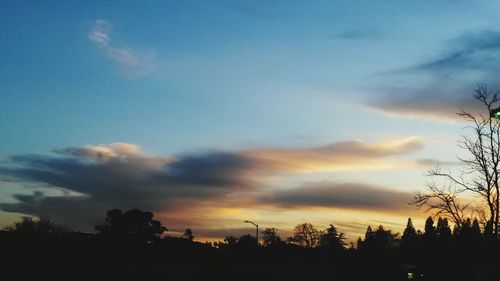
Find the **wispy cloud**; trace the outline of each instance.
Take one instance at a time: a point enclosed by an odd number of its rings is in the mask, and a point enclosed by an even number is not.
[[[261,205],[281,207],[296,205],[367,208],[367,210],[379,208],[385,204],[387,209],[395,208],[389,201],[403,198],[402,194],[362,185],[309,184],[287,193],[271,192],[267,189],[269,179],[298,173],[352,169],[386,169],[384,162],[393,156],[404,155],[422,148],[422,141],[417,138],[405,138],[398,140],[391,140],[369,143],[358,141],[344,141],[321,147],[288,149],[267,148],[226,152],[210,152],[169,157],[144,154],[136,144],[116,143],[105,145],[91,145],[84,147],[71,147],[55,150],[52,155],[30,155],[12,156],[7,164],[0,167],[0,172],[4,177],[37,183],[59,190],[72,191],[56,196],[37,191],[30,195],[14,194],[15,203],[5,203],[0,205],[1,210],[41,216],[49,216],[75,228],[89,229],[101,220],[104,213],[110,208],[138,208],[170,214],[196,207],[209,206],[229,207]],[[401,168],[401,162],[394,161],[392,168]],[[81,214],[85,214],[85,220],[81,221]],[[200,220],[199,216],[193,220]]]
[[[94,22],[88,36],[89,41],[98,47],[104,56],[108,59],[116,63],[119,67],[121,72],[125,75],[135,77],[142,76],[149,73],[155,69],[154,62],[155,58],[155,54],[151,52],[148,53],[135,50],[124,45],[120,47],[113,41],[111,37],[114,31],[111,23],[106,20],[100,19]]]
[[[94,43],[102,47],[105,47],[109,45],[111,41],[108,34],[112,31],[112,27],[110,23],[108,21],[104,20],[96,20],[91,31],[88,36],[89,40]]]
[[[443,161],[435,159],[429,158],[425,158],[427,159],[421,159],[417,160],[417,163],[423,166],[431,167],[440,166],[458,166],[463,164],[459,161]]]
[[[461,108],[473,112],[478,112],[482,110],[472,98],[472,92],[478,83],[488,83],[491,89],[495,89],[500,85],[495,78],[500,70],[500,31],[494,30],[483,30],[478,32],[462,34],[448,43],[445,51],[432,60],[394,71],[389,74],[393,81],[398,81],[399,86],[389,85],[384,85],[375,90],[375,97],[370,98],[365,102],[371,108],[392,114],[398,114],[449,120],[459,118],[456,114]]]
[[[438,73],[442,76],[451,75],[460,71],[473,71],[488,72],[499,69],[498,62],[500,58],[500,31],[494,30],[483,30],[478,32],[464,34],[453,40],[449,44],[448,51],[432,61],[416,65],[413,69],[425,71],[433,71]]]

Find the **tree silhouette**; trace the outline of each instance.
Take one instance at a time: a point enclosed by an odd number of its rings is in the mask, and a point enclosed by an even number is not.
[[[438,239],[443,241],[446,240],[450,240],[452,236],[452,234],[447,218],[445,218],[439,217],[438,220],[436,227],[436,235]]]
[[[414,227],[411,218],[408,218],[407,224],[405,229],[403,233],[402,240],[405,241],[411,241],[415,239],[416,239],[417,235],[416,229]]]
[[[151,242],[157,240],[163,232],[167,231],[167,228],[161,225],[159,221],[153,219],[153,213],[146,211],[144,212],[137,209],[133,209],[123,213],[118,209],[114,209],[107,212],[107,216],[104,225],[97,225],[95,228],[101,235],[133,239],[150,243]]]
[[[238,247],[243,248],[252,248],[256,247],[257,243],[257,241],[255,237],[249,234],[247,234],[242,236],[241,236],[236,243]]]
[[[493,227],[493,221],[489,220],[488,220],[484,226],[483,236],[486,240],[490,241],[495,238],[496,238],[494,234]]]
[[[463,221],[460,228],[456,224],[452,235],[447,218],[439,217],[435,228],[433,218],[426,218],[425,234],[415,230],[412,219],[408,219],[401,241],[398,234],[379,226],[375,231],[368,227],[364,239],[358,238],[358,247],[345,250],[344,235],[332,224],[321,233],[308,223],[297,225],[293,243],[301,246],[289,245],[280,241],[276,228],[268,228],[263,231],[264,245],[269,246],[280,243],[280,247],[259,250],[254,236],[244,235],[238,238],[227,236],[224,242],[210,243],[186,242],[194,235],[189,227],[181,237],[166,237],[149,246],[139,233],[145,233],[143,226],[151,223],[137,223],[140,213],[146,221],[152,220],[152,215],[136,210],[123,213],[116,209],[108,212],[106,224],[98,227],[99,233],[66,232],[59,235],[20,235],[24,233],[58,233],[49,227],[36,227],[38,220],[25,219],[0,232],[0,272],[10,274],[13,265],[19,265],[15,272],[21,272],[25,265],[39,266],[30,277],[43,277],[56,273],[50,265],[56,263],[65,276],[77,269],[88,272],[93,276],[119,275],[120,280],[136,280],[137,275],[128,276],[133,272],[142,272],[140,277],[145,280],[154,280],[163,275],[166,269],[177,267],[186,268],[180,274],[188,274],[190,278],[173,274],[183,280],[199,280],[205,276],[213,276],[223,280],[229,280],[237,274],[247,281],[257,276],[278,276],[282,279],[293,280],[297,279],[344,280],[343,276],[349,276],[348,280],[402,280],[401,271],[412,274],[413,280],[472,280],[479,275],[495,274],[500,268],[495,261],[499,240],[493,237],[491,232],[481,235],[480,220],[470,218]],[[50,273],[44,275],[43,267],[50,268]],[[40,226],[46,225],[49,220],[41,219]],[[13,280],[31,280],[36,278],[14,278]],[[304,275],[297,276],[298,271],[304,271]],[[495,280],[486,278],[475,278],[479,280]],[[158,230],[154,236],[160,236]],[[117,271],[116,264],[121,266]]]
[[[17,222],[10,226],[5,227],[3,231],[12,232],[30,234],[42,235],[55,234],[60,234],[66,232],[66,231],[63,227],[58,225],[54,221],[49,218],[45,217],[34,219],[30,217],[23,217],[21,221]]]
[[[481,230],[479,222],[477,219],[474,219],[472,224],[471,231],[471,237],[475,240],[477,240],[481,238]]]
[[[224,242],[231,246],[236,244],[238,240],[236,237],[232,236],[228,236],[224,238]]]
[[[316,247],[319,243],[321,234],[312,224],[308,223],[304,223],[302,224],[296,225],[294,229],[293,236],[289,238],[290,242],[306,248],[311,248]]]
[[[420,252],[421,240],[419,239],[422,235],[422,233],[416,230],[414,226],[411,218],[408,218],[407,223],[402,235],[401,240],[400,248],[403,258],[410,263],[415,263],[417,256]]]
[[[237,244],[238,240],[239,239],[231,235],[230,236],[226,236],[222,242],[215,243],[219,249],[222,249],[235,248]]]
[[[195,237],[193,234],[192,230],[189,228],[187,228],[182,235],[181,238],[191,241],[193,241]]]
[[[278,229],[274,228],[266,228],[261,232],[262,234],[262,238],[264,246],[271,246],[279,244],[282,242],[280,237],[278,234]]]
[[[470,123],[469,129],[471,134],[463,135],[459,147],[465,150],[469,156],[465,158],[459,158],[465,168],[457,174],[442,170],[438,165],[429,171],[428,176],[444,179],[445,183],[441,185],[434,182],[428,184],[427,192],[423,193],[419,192],[415,196],[413,203],[420,207],[426,206],[427,210],[451,219],[460,228],[465,219],[467,213],[477,212],[481,213],[485,223],[490,221],[492,226],[485,230],[492,231],[494,236],[498,238],[499,230],[500,198],[500,120],[492,117],[492,110],[499,106],[500,98],[497,93],[492,92],[484,85],[479,85],[473,96],[484,108],[484,113],[472,113],[462,110],[457,114],[466,121]],[[466,192],[474,194],[482,202],[473,208],[472,202],[461,203],[458,198],[460,194]]]
[[[372,226],[368,226],[366,231],[365,234],[365,242],[367,239],[371,239],[373,235],[373,231],[371,227]]]
[[[321,234],[319,244],[320,247],[325,247],[331,249],[340,250],[344,250],[346,243],[342,240],[346,239],[344,233],[340,233],[338,232],[336,227],[331,224],[330,223],[330,227],[328,228]]]
[[[427,240],[434,240],[436,237],[436,228],[435,228],[433,219],[429,216],[426,220],[425,223],[424,234],[424,238]]]
[[[398,233],[394,233],[390,230],[385,230],[381,224],[376,231],[372,231],[371,227],[369,226],[366,231],[365,238],[360,245],[357,246],[364,251],[375,253],[378,251],[383,251],[397,247],[399,244]]]
[[[453,233],[454,238],[456,238],[468,243],[473,243],[478,241],[481,237],[481,231],[480,227],[479,222],[476,218],[473,221],[469,218],[467,218],[462,224],[459,228],[457,225],[455,225]]]
[[[356,244],[357,248],[363,247],[362,246],[363,241],[361,237],[358,237],[357,242],[356,240]]]

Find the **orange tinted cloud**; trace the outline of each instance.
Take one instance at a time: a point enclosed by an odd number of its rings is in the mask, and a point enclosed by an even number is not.
[[[262,168],[274,171],[280,173],[286,172],[295,173],[303,173],[348,170],[380,169],[401,168],[401,163],[397,161],[388,161],[387,158],[391,156],[402,155],[414,152],[423,148],[423,142],[421,138],[415,137],[407,137],[407,138],[388,140],[372,143],[367,143],[357,140],[344,141],[325,146],[313,148],[283,149],[278,148],[274,149],[259,149],[243,151],[240,154],[259,163]]]
[[[367,143],[355,140],[339,142],[324,146],[309,148],[272,148],[250,149],[232,152],[212,152],[200,154],[183,154],[173,157],[147,155],[135,144],[117,143],[105,145],[91,145],[84,147],[71,147],[58,150],[52,155],[26,155],[10,157],[10,165],[0,167],[0,173],[10,178],[33,182],[52,189],[71,191],[83,196],[72,196],[65,192],[59,196],[38,191],[32,194],[12,194],[17,202],[0,204],[0,208],[4,211],[51,217],[62,223],[67,223],[77,229],[91,229],[100,222],[107,210],[114,208],[128,209],[138,208],[160,213],[169,213],[180,225],[182,220],[188,225],[214,217],[226,222],[239,221],[244,217],[258,216],[259,211],[269,206],[277,208],[301,208],[320,207],[369,210],[396,209],[395,201],[405,201],[403,194],[361,184],[320,186],[305,186],[286,192],[270,192],[269,179],[299,173],[346,170],[400,168],[404,162],[392,156],[400,156],[417,151],[424,146],[420,138],[410,137],[401,139]],[[256,208],[257,212],[253,214],[247,210],[241,214],[234,210],[237,206]],[[86,214],[83,220],[80,214]]]

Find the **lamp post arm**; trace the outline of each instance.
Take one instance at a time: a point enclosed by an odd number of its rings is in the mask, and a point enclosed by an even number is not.
[[[256,233],[257,247],[259,244],[259,228],[258,224],[255,223],[251,221],[246,220],[246,221],[243,222],[248,223],[249,223],[255,226],[256,228]]]

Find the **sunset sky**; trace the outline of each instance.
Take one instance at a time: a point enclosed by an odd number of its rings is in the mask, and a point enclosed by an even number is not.
[[[413,193],[426,187],[426,171],[438,162],[446,169],[458,169],[456,157],[461,153],[456,145],[465,125],[454,115],[459,109],[477,110],[471,96],[477,83],[487,83],[491,89],[500,89],[500,3],[494,1],[429,0],[425,1],[337,1],[202,0],[185,1],[2,1],[0,12],[0,228],[28,215],[48,216],[74,230],[92,231],[95,224],[102,223],[109,208],[152,210],[174,236],[190,227],[199,239],[218,240],[227,235],[241,235],[255,231],[243,220],[253,220],[262,227],[277,227],[284,238],[297,223],[310,222],[321,230],[333,223],[353,241],[369,226],[381,225],[400,233],[410,215],[420,228],[427,214],[408,205]]]

